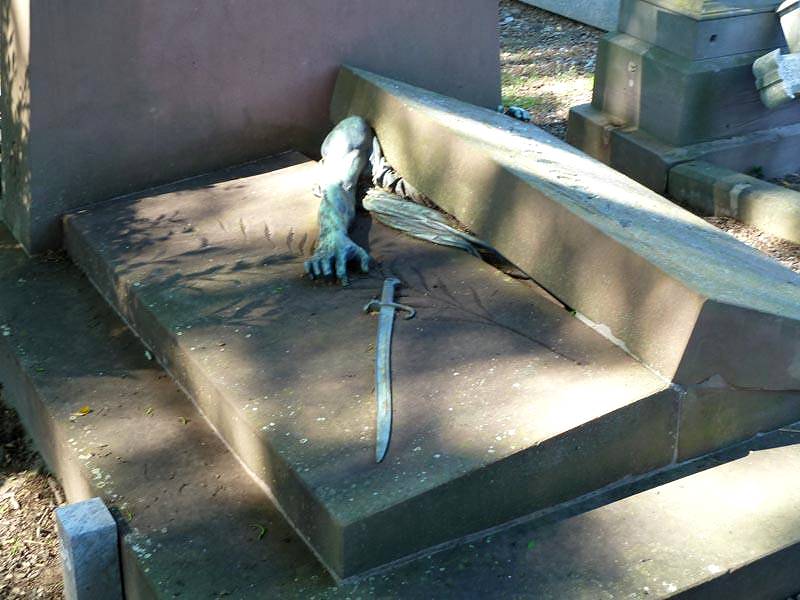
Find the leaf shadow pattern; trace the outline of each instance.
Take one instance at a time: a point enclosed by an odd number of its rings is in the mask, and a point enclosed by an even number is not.
[[[552,345],[515,326],[503,321],[494,314],[481,298],[474,286],[468,284],[466,288],[471,302],[467,303],[458,298],[441,277],[437,276],[430,282],[419,267],[412,265],[403,267],[395,261],[382,270],[391,273],[399,273],[406,290],[412,292],[414,299],[414,307],[420,309],[456,311],[462,317],[441,317],[437,320],[455,323],[472,323],[501,329],[523,338],[527,341],[579,366],[583,365],[581,361],[559,350]],[[403,273],[407,268],[413,275],[414,281]]]

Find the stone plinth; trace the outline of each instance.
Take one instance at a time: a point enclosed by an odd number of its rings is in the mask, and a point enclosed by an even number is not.
[[[111,2],[67,1],[46,5],[28,0],[1,0],[3,185],[2,217],[30,253],[60,245],[60,217],[66,210],[165,182],[297,148],[313,154],[329,127],[327,109],[337,70],[344,61],[411,81],[480,105],[495,107],[499,101],[499,67],[496,2],[446,0],[436,1],[355,0],[309,3],[253,0],[230,2],[184,0]]]
[[[592,104],[574,108],[569,116],[568,141],[657,191],[665,192],[668,170],[686,156],[688,160],[702,159],[722,166],[761,171],[767,177],[782,175],[797,168],[799,161],[789,158],[800,144],[793,126],[800,122],[800,103],[791,103],[770,111],[761,102],[752,72],[753,62],[768,51],[786,45],[776,12],[777,1],[728,2],[664,0],[622,0],[619,31],[604,38],[599,48]],[[781,139],[781,143],[762,152],[764,136]]]

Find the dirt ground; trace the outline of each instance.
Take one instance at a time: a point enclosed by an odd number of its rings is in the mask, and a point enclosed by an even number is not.
[[[63,502],[63,493],[57,483],[47,472],[39,456],[28,442],[15,412],[4,404],[0,395],[0,598],[53,599],[62,597],[62,581],[54,509]]]
[[[501,0],[498,23],[501,41],[501,75],[503,104],[519,106],[531,112],[533,123],[562,139],[565,137],[569,107],[589,102],[591,98],[597,46],[603,32],[513,0]]]
[[[706,217],[707,221],[737,238],[741,241],[755,248],[768,255],[795,272],[800,273],[800,245],[794,244],[777,237],[771,236],[756,228],[727,217]]]

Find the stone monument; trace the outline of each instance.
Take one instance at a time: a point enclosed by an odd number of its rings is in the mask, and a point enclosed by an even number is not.
[[[665,192],[670,169],[681,162],[700,160],[737,171],[757,173],[767,177],[781,176],[800,167],[800,103],[789,103],[771,111],[762,104],[752,71],[754,61],[768,52],[785,45],[774,0],[622,0],[619,29],[605,37],[600,44],[592,103],[571,110],[567,141],[654,190]]]
[[[294,149],[315,155],[329,126],[327,108],[338,67],[345,62],[378,71],[482,106],[495,107],[500,101],[496,2],[444,0],[438,2],[370,0],[306,3],[252,0],[232,2],[177,0],[166,2],[86,3],[65,1],[48,7],[30,0],[1,0],[0,27],[3,197],[0,215],[29,253],[60,246],[60,216],[71,209],[163,183]]]
[[[534,6],[607,31],[612,31],[617,29],[620,0],[574,0],[570,1],[562,0],[522,0],[527,4]]]
[[[106,193],[103,182],[139,186],[256,152],[277,154],[69,211],[61,222],[69,261],[26,257],[7,229],[0,228],[0,381],[72,500],[96,495],[109,505],[119,527],[119,553],[125,597],[239,598],[466,597],[659,597],[687,593],[720,598],[786,597],[798,590],[797,445],[785,435],[760,438],[768,451],[685,478],[697,459],[800,420],[800,277],[646,188],[541,130],[489,109],[498,81],[481,75],[470,51],[496,65],[496,4],[479,2],[393,3],[342,1],[307,11],[304,3],[226,1],[114,4],[5,2],[15,26],[4,47],[43,65],[6,71],[20,115],[33,114],[26,144],[12,146],[29,170],[12,172],[31,192],[5,200],[5,216],[29,251],[49,241],[43,234],[79,196],[46,185],[42,172],[68,183],[86,170],[60,170],[62,164],[97,166],[98,178],[84,181],[85,189]],[[359,116],[380,141],[384,159],[405,181],[373,168],[382,186],[421,194],[520,270],[513,276],[463,249],[424,242],[344,205],[348,238],[374,260],[368,273],[353,273],[349,286],[326,285],[301,274],[331,258],[320,241],[320,202],[311,187],[349,202],[353,179],[330,176],[330,147],[322,151],[324,167],[301,151],[335,124]],[[382,320],[398,307],[415,316],[391,322],[391,443],[387,453],[380,384]],[[345,65],[326,83],[323,62],[384,62],[381,74]],[[408,78],[427,79],[431,91],[387,76],[401,61],[414,59]],[[92,92],[129,103],[92,105]],[[770,502],[741,502],[755,486]],[[75,95],[47,98],[65,80]],[[366,315],[383,286],[380,316]],[[27,30],[28,13],[33,51],[18,43]],[[75,416],[77,402],[91,402],[91,413]],[[364,139],[349,148],[363,164]],[[330,112],[312,110],[322,98]],[[760,103],[751,80],[747,92]]]

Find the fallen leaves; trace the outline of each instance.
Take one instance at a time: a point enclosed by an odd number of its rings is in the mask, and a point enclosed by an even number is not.
[[[0,521],[0,598],[62,598],[61,569],[54,513],[54,508],[61,503],[62,493],[56,481],[43,473],[44,468],[38,456],[26,443],[24,434],[13,411],[0,407]]]
[[[93,412],[89,405],[84,405],[70,415],[71,420],[75,420],[77,418],[83,417]]]
[[[267,533],[268,531],[266,527],[260,524],[254,523],[256,524],[251,524],[251,527],[257,529],[258,531],[258,540],[262,540]]]

